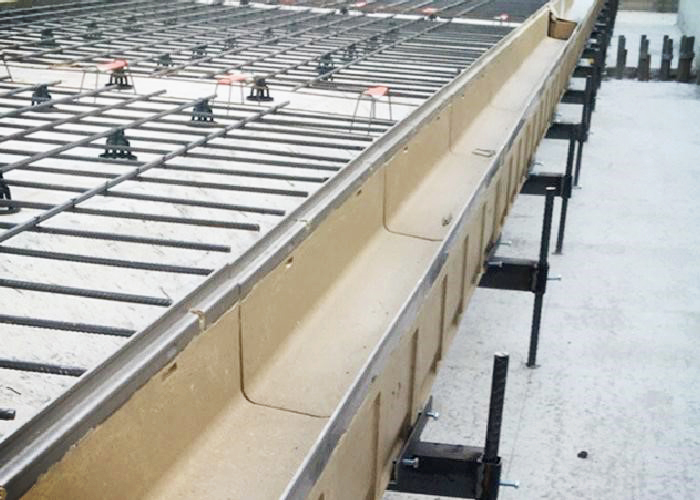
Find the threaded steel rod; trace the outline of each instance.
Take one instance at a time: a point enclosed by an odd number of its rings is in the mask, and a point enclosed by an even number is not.
[[[494,358],[490,400],[488,420],[483,460],[485,462],[496,462],[499,458],[499,450],[503,413],[505,390],[509,361],[509,355],[506,353],[495,353]]]

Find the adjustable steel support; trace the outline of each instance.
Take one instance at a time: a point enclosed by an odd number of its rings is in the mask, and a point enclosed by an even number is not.
[[[592,78],[592,85],[590,99],[590,106],[591,112],[595,110],[597,95],[598,87],[596,81],[596,77],[598,73],[597,68],[593,65],[577,65],[574,71],[572,76],[576,78]]]
[[[567,158],[567,167],[573,161],[575,165],[573,183],[573,187],[578,187],[582,163],[582,159],[584,142],[584,138],[583,125],[578,123],[564,122],[554,122],[545,134],[545,138],[552,139],[565,139],[569,140],[569,148]]]
[[[574,141],[569,141],[569,153],[565,173],[537,172],[530,172],[521,190],[521,194],[546,196],[549,189],[554,190],[554,196],[562,198],[561,205],[560,218],[556,244],[554,253],[561,254],[563,250],[566,222],[568,207],[568,201],[572,196],[573,174],[572,176],[573,162],[571,159],[573,156]]]
[[[598,43],[593,42],[588,44],[584,49],[581,57],[585,59],[592,59],[595,73],[595,83],[597,88],[599,88],[602,82],[602,75],[605,62],[603,58],[603,51]]]
[[[507,258],[499,258],[493,255],[487,260],[486,267],[479,284],[480,288],[486,288],[519,291],[528,291],[535,294],[531,327],[530,345],[528,354],[527,367],[536,368],[536,357],[539,340],[543,302],[548,276],[549,267],[548,260],[551,232],[554,198],[556,194],[556,187],[546,187],[545,203],[539,256],[538,260]]]
[[[581,118],[582,130],[582,140],[587,141],[595,99],[595,83],[592,76],[587,76],[584,90],[572,89],[567,89],[562,97],[561,102],[565,104],[573,104],[582,105],[582,114]]]
[[[503,414],[504,398],[509,358],[508,354],[497,353],[494,357],[490,402],[486,437],[484,447],[425,442],[421,440],[421,434],[429,418],[437,418],[437,414],[432,409],[432,397],[428,402],[412,430],[406,443],[394,465],[388,489],[399,492],[483,500],[497,500],[501,486],[519,487],[517,482],[501,482],[500,478],[502,466],[499,451]]]

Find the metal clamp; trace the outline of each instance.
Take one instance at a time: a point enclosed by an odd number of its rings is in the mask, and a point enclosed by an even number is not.
[[[401,492],[483,500],[496,500],[501,486],[514,486],[517,482],[501,481],[500,477],[502,466],[499,451],[503,413],[505,390],[509,359],[508,353],[497,353],[494,358],[490,403],[486,436],[484,447],[479,447],[426,442],[419,439],[429,418],[435,413],[432,409],[432,398],[430,398],[412,430],[406,443],[394,465],[388,489]]]

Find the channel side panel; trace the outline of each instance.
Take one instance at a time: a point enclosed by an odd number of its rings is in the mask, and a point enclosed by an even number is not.
[[[401,380],[410,380],[414,393],[410,415],[402,415],[398,412],[380,411],[380,447],[377,451],[380,470],[376,476],[380,482],[374,488],[378,499],[389,480],[390,470],[401,440],[396,437],[406,433],[420,407],[417,399],[428,397],[432,372],[421,372],[417,360],[420,340],[435,322],[436,310],[443,314],[441,325],[453,325],[445,329],[448,341],[461,312],[478,283],[486,250],[492,237],[500,232],[504,218],[518,193],[527,172],[527,168],[534,151],[545,132],[555,107],[573,70],[590,27],[590,21],[583,26],[576,39],[560,55],[560,63],[545,80],[542,91],[529,111],[523,125],[505,153],[501,167],[480,199],[479,209],[465,226],[464,232],[455,238],[457,242],[450,254],[441,274],[437,277],[415,325],[407,330],[381,378],[375,382],[364,404],[331,456],[329,463],[307,498],[313,500],[349,500],[353,498],[334,486],[338,476],[343,470],[343,461],[338,457],[348,455],[344,448],[350,448],[363,431],[359,418],[375,400],[383,401],[384,393],[395,395]],[[461,300],[448,300],[449,292],[444,302],[434,300],[435,296],[442,296],[445,285],[450,290],[463,290]],[[373,476],[357,477],[368,490],[372,488],[370,482]],[[594,20],[599,5],[589,13]],[[427,389],[426,393],[415,389],[423,384]],[[397,365],[404,367],[404,371],[392,369]],[[411,374],[404,373],[407,366],[411,367]],[[450,288],[449,283],[458,283],[458,287]],[[439,359],[439,352],[435,352],[435,359]]]

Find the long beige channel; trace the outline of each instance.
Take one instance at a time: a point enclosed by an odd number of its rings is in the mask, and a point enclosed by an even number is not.
[[[512,34],[476,68],[473,76],[400,149],[336,209],[283,261],[212,325],[204,328],[172,362],[142,387],[122,407],[84,437],[34,485],[24,498],[57,500],[146,498],[169,499],[200,498],[245,500],[272,499],[282,495],[360,371],[449,236],[455,241],[411,328],[404,332],[380,375],[373,380],[364,402],[332,452],[309,496],[312,500],[379,499],[388,481],[391,464],[409,428],[429,394],[435,374],[455,332],[463,309],[477,285],[486,252],[494,240],[521,186],[535,147],[545,132],[602,2],[598,2],[572,39],[564,41],[547,37],[549,9],[543,9]]]

